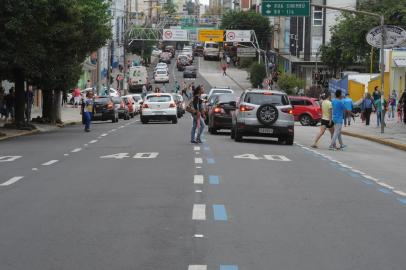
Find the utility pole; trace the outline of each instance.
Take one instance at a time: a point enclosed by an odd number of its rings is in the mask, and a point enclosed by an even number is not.
[[[123,78],[124,76],[123,83],[123,90],[125,95],[129,94],[128,93],[127,80],[127,53],[128,41],[127,37],[128,35],[129,17],[130,11],[129,4],[129,0],[126,0],[125,11],[125,23],[123,31],[124,36],[123,39],[124,39],[123,46],[124,57],[123,58]]]
[[[385,53],[384,49],[386,38],[386,31],[384,25],[384,15],[382,14],[375,13],[363,11],[352,10],[348,9],[329,6],[324,5],[312,4],[310,5],[313,6],[320,7],[322,8],[341,11],[346,12],[371,16],[376,17],[380,19],[380,24],[382,33],[381,36],[381,45],[380,49],[381,57],[380,63],[381,75],[381,90],[383,94],[381,96],[381,105],[382,111],[383,113],[384,107],[384,96],[385,64]],[[381,133],[384,133],[384,115],[385,114],[381,113]]]

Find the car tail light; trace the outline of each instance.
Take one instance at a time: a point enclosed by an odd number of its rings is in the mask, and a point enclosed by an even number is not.
[[[148,104],[144,103],[142,107],[143,108],[149,108]]]
[[[170,103],[170,107],[169,105],[170,108],[175,108],[176,107],[175,103]]]
[[[110,103],[107,104],[107,109],[113,109],[114,108],[114,104],[110,102]]]
[[[239,110],[242,112],[251,111],[255,108],[252,106],[244,105],[240,105],[240,106]]]
[[[125,108],[125,106],[124,102],[121,102],[120,104],[120,108]]]
[[[281,109],[282,112],[290,114],[293,114],[293,109],[285,108],[286,109]]]
[[[214,113],[225,113],[224,109],[220,107],[214,107],[213,110]]]

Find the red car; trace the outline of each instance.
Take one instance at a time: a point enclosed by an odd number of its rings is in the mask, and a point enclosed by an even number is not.
[[[290,101],[293,108],[293,113],[295,121],[299,121],[304,126],[308,126],[310,125],[315,126],[320,121],[322,116],[322,112],[320,104],[318,100],[314,98],[305,97],[303,96],[289,96]]]

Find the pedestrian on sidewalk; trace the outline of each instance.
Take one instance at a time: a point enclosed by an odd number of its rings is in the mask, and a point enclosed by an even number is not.
[[[10,120],[11,122],[14,118],[14,106],[15,102],[14,87],[12,87],[9,89],[9,93],[5,96],[5,100],[6,116],[6,121]]]
[[[201,143],[201,134],[203,133],[205,125],[204,126],[204,121],[202,118],[203,114],[204,116],[203,107],[203,102],[201,98],[201,96],[203,92],[204,91],[202,86],[198,86],[193,93],[192,105],[193,111],[192,113],[193,121],[191,132],[191,143]]]
[[[26,121],[27,123],[31,121],[31,115],[32,107],[34,103],[34,95],[32,90],[32,86],[29,86],[25,93],[25,113]]]
[[[395,117],[396,104],[397,100],[396,96],[396,92],[394,89],[393,91],[389,98],[388,102],[389,108],[388,119],[392,118],[392,121]]]
[[[400,103],[397,108],[398,122],[398,123],[402,123],[403,121],[403,107]]]
[[[5,89],[2,87],[0,87],[0,118],[1,120],[4,116],[5,118],[5,108],[4,104],[5,96]]]
[[[80,89],[79,87],[76,87],[73,92],[72,94],[74,98],[74,107],[77,108],[80,103],[81,98],[81,94]]]
[[[385,121],[385,114],[387,106],[387,102],[385,98],[383,96],[383,104],[384,106],[382,108],[382,104],[381,99],[376,100],[374,103],[376,109],[377,127],[379,127],[382,120],[383,118],[383,122],[384,126],[386,126]]]
[[[223,72],[223,76],[227,76],[226,69],[227,71],[227,64],[225,63],[223,63],[222,68]]]
[[[353,112],[352,114],[353,106],[353,101],[350,97],[348,93],[347,93],[345,98],[343,100],[344,105],[346,109],[346,111],[344,121],[344,126],[350,126],[351,122],[351,118],[353,118]]]
[[[379,99],[381,98],[381,93],[378,88],[378,86],[375,86],[373,94],[373,98],[374,102]]]
[[[326,93],[321,95],[322,103],[321,105],[322,109],[322,117],[321,122],[320,131],[317,135],[314,142],[311,146],[313,148],[318,148],[318,143],[320,139],[324,134],[327,128],[329,131],[332,139],[334,131],[334,124],[332,120],[332,106],[330,93]]]
[[[68,103],[68,96],[66,91],[63,91],[62,94],[62,104],[61,104],[63,108],[64,104],[66,104]]]
[[[86,95],[86,99],[84,101],[82,105],[83,115],[85,127],[85,132],[90,132],[90,127],[94,109],[93,91],[89,91]]]
[[[226,58],[227,68],[230,68],[230,65],[231,59],[229,55],[227,55]]]
[[[361,111],[364,117],[366,122],[366,126],[369,126],[370,122],[370,117],[374,106],[374,102],[372,98],[370,93],[367,93],[361,103]]]
[[[342,149],[346,147],[343,142],[341,132],[342,132],[343,120],[344,113],[346,112],[346,109],[342,99],[342,94],[341,90],[336,90],[335,95],[335,99],[332,100],[332,118],[334,125],[334,132],[329,149],[330,150],[338,150]],[[337,148],[336,144],[337,138],[341,147]]]
[[[402,107],[403,115],[402,113],[403,119],[404,124],[406,124],[406,118],[404,114],[406,111],[406,90],[405,88],[399,100],[398,104],[400,105],[397,105]]]

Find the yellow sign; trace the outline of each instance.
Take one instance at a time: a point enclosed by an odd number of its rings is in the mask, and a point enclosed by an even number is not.
[[[204,29],[200,29],[199,32],[198,40],[202,42],[210,42],[208,41],[217,42],[223,42],[224,40],[224,30],[216,30]]]

